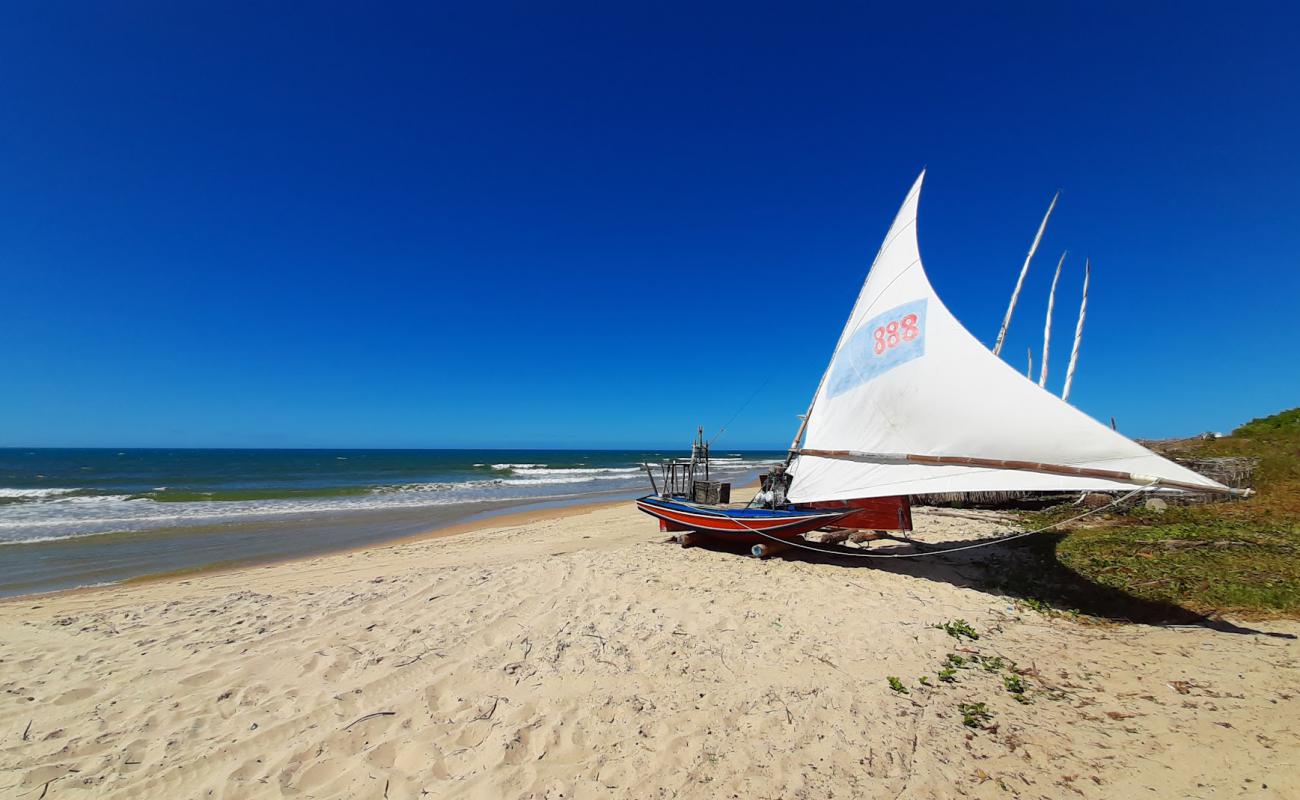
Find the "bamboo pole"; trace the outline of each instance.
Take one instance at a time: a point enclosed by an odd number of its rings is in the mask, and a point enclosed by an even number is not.
[[[1000,354],[1011,319],[1031,261],[1039,245],[1049,219],[1059,198],[1060,190],[1054,196],[1038,229],[1027,256],[1021,270],[1000,330],[992,352],[996,355]]]
[[[1062,253],[1052,281],[1048,300],[1044,332],[1044,340],[1042,354],[1042,361],[1039,382],[1039,387],[1045,387],[1048,371],[1048,365],[1052,319],[1054,304],[1054,297],[1064,261],[1068,251]]]
[[[1090,273],[1090,263],[1086,258],[1085,263],[1085,273],[1083,285],[1082,297],[1071,354],[1068,366],[1062,397],[1067,402],[1071,390],[1079,353],[1082,333],[1086,316],[1087,301]]]

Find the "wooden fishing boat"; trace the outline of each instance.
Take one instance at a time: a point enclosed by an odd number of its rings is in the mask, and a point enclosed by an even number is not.
[[[782,542],[828,525],[898,531],[912,528],[908,496],[933,493],[1029,491],[1085,491],[1212,492],[1244,494],[1169,461],[1081,412],[1004,362],[968,332],[939,299],[923,267],[915,228],[924,171],[912,186],[883,242],[783,464],[766,477],[756,502],[743,506],[724,503],[717,492],[698,492],[698,484],[710,489],[707,446],[700,437],[689,461],[666,466],[663,491],[651,480],[654,494],[636,500],[639,509],[658,518],[664,530],[690,531],[715,537]]]
[[[636,500],[638,509],[660,520],[660,530],[667,532],[682,532],[689,531],[741,543],[756,544],[774,538],[783,539],[792,538],[837,523],[852,513],[853,509],[770,509],[746,507],[727,508],[697,504],[681,499],[670,499],[648,496]]]

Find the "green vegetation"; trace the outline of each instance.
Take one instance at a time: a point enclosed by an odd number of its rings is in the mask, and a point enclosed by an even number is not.
[[[902,694],[909,694],[909,690],[905,687],[899,678],[895,676],[887,676],[887,680],[890,687],[894,692]]]
[[[1052,616],[1074,606],[1089,614],[1156,621],[1201,614],[1226,613],[1239,617],[1300,616],[1300,408],[1248,422],[1228,437],[1160,442],[1156,449],[1167,455],[1190,458],[1246,457],[1259,459],[1254,478],[1256,495],[1244,500],[1150,510],[1142,506],[1092,517],[1061,536],[1044,536],[1049,550],[1032,543],[1025,548],[1038,563],[1003,576],[995,585],[1015,595],[1020,605]],[[1076,507],[1037,513],[1028,522],[1036,527],[1078,514]]]
[[[992,713],[988,711],[985,703],[961,703],[958,708],[962,716],[963,725],[971,728],[980,729],[985,728],[987,723],[992,720]]]
[[[1008,666],[1002,657],[998,656],[990,657],[986,657],[975,655],[970,658],[973,663],[978,663],[986,672],[998,672]]]
[[[1025,703],[1030,702],[1026,695],[1026,691],[1027,687],[1020,676],[1017,674],[1011,673],[1003,676],[1004,684],[1007,690],[1018,702]]]
[[[963,619],[957,619],[934,625],[935,628],[944,630],[951,636],[959,641],[964,637],[973,640],[979,640],[979,634]]]
[[[956,679],[956,672],[955,668],[949,667],[944,667],[939,670],[937,674],[938,679],[942,682],[949,683],[953,683]]]
[[[923,686],[928,687],[932,685],[929,680],[927,676],[923,675],[918,678],[918,683]]]
[[[1267,417],[1254,419],[1236,429],[1233,433],[1233,437],[1242,437],[1266,440],[1272,438],[1291,438],[1300,437],[1300,408],[1295,408]]]

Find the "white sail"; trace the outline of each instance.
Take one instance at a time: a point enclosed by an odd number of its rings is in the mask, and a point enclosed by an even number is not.
[[[1043,389],[991,353],[957,321],[934,292],[921,263],[915,225],[924,172],[908,194],[874,262],[810,410],[802,450],[851,451],[853,459],[802,454],[792,463],[791,501],[799,503],[922,493],[1017,490],[1128,490],[1158,478],[1213,490],[1226,488],[1161,457],[1094,420]],[[1130,480],[992,467],[915,463],[914,455],[1013,461],[1134,474]]]

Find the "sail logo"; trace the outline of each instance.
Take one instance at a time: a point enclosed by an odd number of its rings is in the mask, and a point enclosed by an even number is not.
[[[925,326],[927,301],[922,299],[903,304],[875,316],[860,325],[835,357],[828,386],[829,396],[834,397],[856,388],[900,365],[925,355]]]

